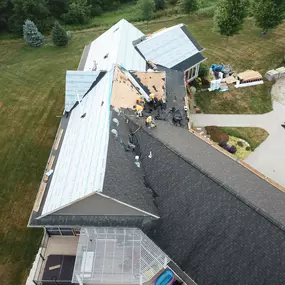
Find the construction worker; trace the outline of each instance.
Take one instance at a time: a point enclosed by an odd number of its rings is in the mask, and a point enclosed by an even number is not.
[[[148,128],[152,128],[156,127],[156,126],[153,119],[152,120],[152,116],[148,116],[145,122],[145,123]]]
[[[140,96],[138,96],[136,102],[137,105],[144,105],[144,99]]]
[[[135,109],[137,116],[138,117],[142,117],[143,116],[142,111],[143,113],[144,106],[137,104],[132,107]]]
[[[155,110],[156,110],[158,105],[158,100],[159,102],[157,95],[156,95],[152,93],[149,95],[149,96],[151,100],[151,104],[152,103]]]

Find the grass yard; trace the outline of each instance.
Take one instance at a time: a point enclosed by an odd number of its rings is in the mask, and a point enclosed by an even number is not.
[[[29,217],[43,172],[58,125],[60,119],[55,116],[62,114],[64,101],[65,69],[76,69],[84,46],[96,37],[103,31],[93,30],[75,33],[71,44],[65,48],[59,48],[48,46],[37,49],[30,48],[24,45],[22,40],[0,40],[0,58],[1,72],[0,83],[1,89],[0,102],[0,225],[0,275],[1,285],[24,285],[43,231],[26,228]],[[285,40],[283,36],[285,31],[285,24],[265,37],[261,37],[258,29],[254,28],[250,19],[246,23],[244,33],[230,40],[228,45],[224,39],[212,32],[212,19],[186,16],[164,22],[150,23],[147,31],[152,31],[179,23],[184,22],[202,46],[206,48],[205,54],[208,58],[208,63],[217,63],[232,64],[235,69],[254,68],[263,73],[268,69],[277,66],[283,57]],[[253,109],[257,102],[254,96],[247,96],[243,102],[236,102],[234,96],[231,101],[238,105],[237,109],[243,108],[249,112],[258,112]],[[144,23],[137,26],[146,32],[147,28]],[[265,93],[261,90],[256,92],[256,98]],[[247,98],[251,98],[255,102],[250,103]],[[245,92],[253,92],[248,87]],[[262,103],[266,99],[259,99]]]
[[[269,135],[264,129],[258,128],[237,128],[221,127],[222,130],[231,136],[238,138],[240,138],[246,140],[250,145],[252,150],[256,149],[268,136]]]

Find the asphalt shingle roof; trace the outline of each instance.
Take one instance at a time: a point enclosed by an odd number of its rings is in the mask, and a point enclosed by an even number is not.
[[[142,163],[148,184],[158,196],[155,201],[162,221],[147,234],[192,278],[199,284],[285,284],[285,233],[280,227],[276,218],[281,218],[280,207],[285,198],[284,194],[243,167],[197,138],[186,130],[172,126],[164,122],[158,122],[158,128],[150,131],[141,128],[135,135],[138,141],[141,154]],[[261,187],[273,195],[269,203],[273,214],[274,203],[278,204],[274,217],[264,213],[264,209],[255,206],[244,197],[250,190],[251,194],[248,198],[256,198],[260,207],[266,206],[264,200],[258,200],[261,196]],[[230,180],[226,175],[236,176]],[[147,157],[151,150],[152,158]],[[211,166],[206,169],[207,161]],[[242,191],[243,186],[248,189]],[[226,165],[230,170],[225,170]]]

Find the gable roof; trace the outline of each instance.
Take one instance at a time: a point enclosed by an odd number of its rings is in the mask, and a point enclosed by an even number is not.
[[[147,61],[150,61],[156,64],[161,65],[168,68],[172,68],[180,70],[184,70],[206,59],[199,53],[203,50],[194,39],[190,34],[184,24],[180,24],[175,26],[158,31],[136,43],[136,47],[141,53]],[[187,62],[190,64],[185,69],[184,66],[179,66],[183,62]],[[198,57],[193,57],[198,54],[201,55]],[[188,59],[193,58],[190,60]]]
[[[88,49],[88,53],[84,67],[84,71],[89,71],[94,70],[94,64],[96,64],[97,70],[110,70],[114,64],[118,64],[123,66],[129,70],[146,71],[146,63],[144,59],[133,46],[132,42],[137,39],[143,36],[144,34],[130,23],[123,19],[122,19],[108,30],[101,35],[93,41]]]
[[[107,145],[109,134],[109,108],[110,96],[112,85],[113,72],[108,72],[88,94],[88,96],[84,97],[79,105],[71,112],[63,141],[52,177],[45,202],[42,211],[42,215],[48,214],[79,199],[95,191],[102,191],[106,162]],[[98,131],[93,131],[94,128]]]
[[[158,196],[155,200],[162,222],[147,234],[192,278],[199,284],[265,284],[269,283],[278,284],[285,284],[285,275],[284,271],[285,259],[284,207],[285,197],[283,193],[245,168],[182,128],[174,127],[164,122],[159,121],[157,129],[149,131],[142,127],[135,133],[141,155],[142,164],[148,184]],[[151,150],[152,157],[147,156]],[[133,130],[138,127],[135,123]]]

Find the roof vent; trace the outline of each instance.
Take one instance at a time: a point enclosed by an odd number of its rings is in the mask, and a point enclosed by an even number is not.
[[[135,163],[138,168],[140,168],[140,165],[139,156],[135,156]]]
[[[119,122],[117,118],[113,118],[112,122],[113,121],[117,126],[119,126]]]
[[[109,53],[107,53],[104,57],[104,59],[108,58]]]
[[[118,29],[119,31],[119,27],[118,27],[112,32],[115,33]]]
[[[151,150],[148,157],[151,159],[152,157],[152,153]]]
[[[81,115],[81,118],[85,118],[86,117],[86,113],[85,113]]]
[[[114,129],[112,129],[111,132],[117,139],[118,136],[118,131]]]
[[[114,111],[119,115],[120,115],[120,109],[117,108],[113,108]]]

